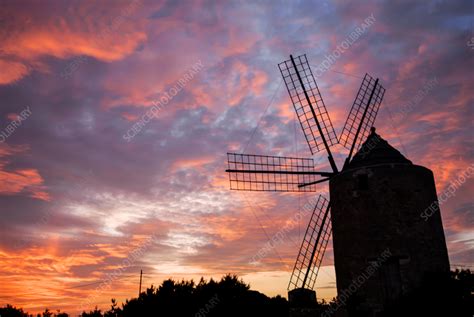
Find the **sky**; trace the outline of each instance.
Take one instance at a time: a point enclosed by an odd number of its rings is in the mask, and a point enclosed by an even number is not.
[[[337,134],[341,130],[365,72],[379,78],[386,91],[375,125],[378,133],[413,162],[433,170],[438,194],[446,193],[454,181],[460,186],[440,205],[451,265],[474,265],[473,172],[473,76],[474,56],[473,1],[377,1],[365,3],[341,1],[133,1],[0,1],[0,305],[15,304],[33,313],[49,308],[75,313],[85,308],[108,308],[112,296],[120,302],[137,295],[140,269],[144,286],[157,285],[169,277],[180,279],[219,278],[226,273],[237,274],[265,295],[286,295],[286,288],[308,219],[294,223],[283,239],[256,261],[255,255],[318,194],[328,197],[327,183],[320,185],[320,193],[249,193],[229,190],[226,168],[226,152],[312,157],[276,65],[294,55],[306,54],[314,70],[319,69],[317,81]],[[319,299],[336,296],[332,246],[330,241],[316,285]],[[312,155],[320,169],[329,169],[324,151]],[[339,167],[348,151],[338,145],[332,147]],[[355,38],[350,36],[358,28],[363,31]],[[154,116],[143,119],[153,108]]]

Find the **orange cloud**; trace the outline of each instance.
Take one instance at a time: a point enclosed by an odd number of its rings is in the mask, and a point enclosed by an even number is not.
[[[44,181],[39,173],[36,169],[18,169],[11,172],[0,170],[0,194],[10,195],[22,192],[23,191],[28,192],[31,197],[48,201],[50,198],[48,194],[43,189],[42,185]]]
[[[118,60],[129,54],[134,50],[138,43],[146,38],[145,33],[137,32],[123,36],[111,34],[109,37],[101,37],[100,33],[83,34],[72,30],[31,30],[30,33],[25,33],[19,38],[14,41],[8,41],[3,45],[3,49],[8,53],[27,59],[31,59],[45,55],[49,55],[60,58],[65,58],[77,55],[87,55],[107,62]]]
[[[27,66],[21,63],[17,62],[0,59],[0,69],[2,69],[2,72],[0,72],[0,85],[5,84],[12,83],[17,81],[29,73]]]
[[[132,122],[136,121],[139,117],[140,116],[132,114],[128,113],[125,113],[125,112],[121,114],[122,118],[123,118],[128,121]]]
[[[28,146],[24,145],[18,146],[10,146],[5,143],[0,143],[0,194],[8,195],[12,195],[25,192],[31,197],[47,201],[50,200],[49,194],[44,189],[43,185],[44,181],[37,169],[31,168],[25,168],[8,171],[4,168],[8,163],[6,157],[22,153],[28,150]]]
[[[206,157],[202,157],[191,159],[178,159],[174,161],[171,169],[174,171],[181,169],[182,169],[193,168],[191,169],[201,168],[205,165],[212,163],[215,161],[215,157],[211,156],[204,156]]]
[[[26,151],[29,149],[28,145],[26,145],[10,146],[9,144],[5,143],[0,143],[0,158],[8,156],[15,154],[21,153]],[[3,165],[1,159],[0,162],[0,167],[1,169]]]
[[[70,3],[70,9],[62,16],[51,15],[47,18],[40,16],[41,8],[35,8],[36,4],[31,3],[22,8],[17,8],[6,6],[0,18],[4,17],[14,24],[22,24],[22,28],[9,31],[9,35],[2,38],[0,45],[0,53],[5,56],[0,62],[2,73],[0,77],[0,84],[7,84],[17,81],[29,73],[28,69],[25,64],[30,65],[37,70],[46,71],[39,68],[39,61],[42,57],[51,56],[62,59],[84,55],[108,62],[119,60],[132,53],[140,43],[148,38],[143,30],[143,20],[135,20],[127,19],[141,9],[141,1],[133,1],[125,8],[107,6],[107,10],[101,9],[97,3],[94,7],[88,6],[87,10],[76,8]],[[75,12],[69,15],[67,12]]]
[[[39,313],[47,307],[53,310],[57,308],[69,312],[77,312],[81,300],[94,293],[92,306],[96,304],[103,306],[110,302],[110,298],[117,297],[119,301],[123,301],[135,294],[135,288],[127,280],[127,272],[116,279],[112,281],[110,289],[105,289],[100,292],[96,291],[98,284],[77,288],[78,285],[89,284],[93,282],[106,280],[105,272],[121,267],[121,265],[108,264],[108,260],[117,258],[122,260],[127,258],[131,252],[144,242],[144,238],[132,237],[130,243],[98,244],[89,246],[85,249],[80,249],[66,255],[60,245],[65,242],[64,238],[57,235],[48,238],[45,246],[40,247],[33,247],[12,252],[0,250],[0,267],[8,270],[0,270],[0,283],[5,286],[2,289],[2,300],[22,307],[31,313]],[[101,271],[81,276],[77,273],[79,268],[84,267],[88,272],[90,266],[101,265]]]

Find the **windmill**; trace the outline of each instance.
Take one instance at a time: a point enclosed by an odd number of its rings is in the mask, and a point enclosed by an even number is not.
[[[348,116],[341,134],[337,137],[325,105],[305,54],[294,58],[291,54],[290,59],[283,62],[278,65],[310,150],[313,155],[322,150],[326,151],[331,171],[316,171],[313,159],[309,158],[286,157],[227,153],[230,188],[234,190],[256,191],[305,192],[314,192],[318,190],[316,184],[326,182],[347,168],[355,151],[361,147],[363,141],[367,138],[374,123],[385,92],[379,81],[366,74],[363,80]],[[313,290],[323,258],[331,233],[331,202],[320,194],[317,199],[306,230],[293,270],[288,286],[288,291],[300,289]],[[331,147],[336,144],[341,144],[350,151],[340,172],[331,151]]]

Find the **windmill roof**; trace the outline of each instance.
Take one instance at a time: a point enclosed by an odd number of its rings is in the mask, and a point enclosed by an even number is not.
[[[350,168],[376,165],[383,164],[389,164],[393,163],[400,164],[412,164],[412,162],[406,158],[396,149],[390,145],[387,141],[383,139],[375,132],[375,128],[372,128],[371,133],[366,140],[362,145],[360,149],[354,156],[349,165]]]

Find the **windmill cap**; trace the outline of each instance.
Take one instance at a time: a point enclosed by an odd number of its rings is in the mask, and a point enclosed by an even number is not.
[[[371,127],[371,132],[366,141],[362,145],[359,151],[354,156],[349,165],[350,168],[358,167],[362,167],[383,164],[412,164],[412,162],[403,156],[398,150],[393,147],[376,133],[375,127]]]

